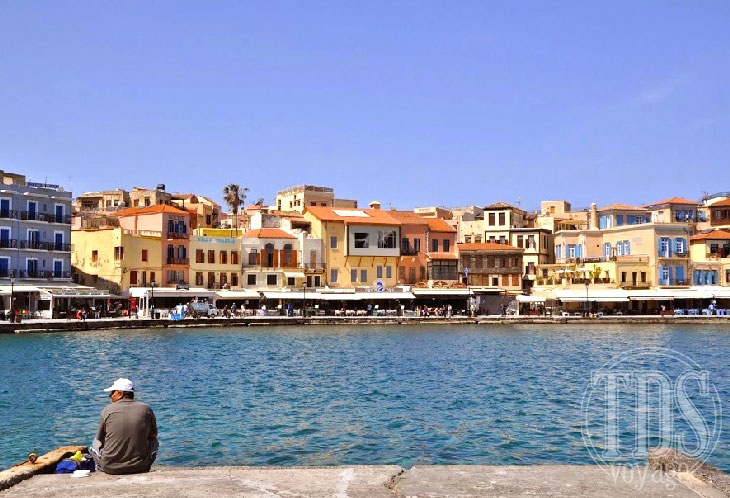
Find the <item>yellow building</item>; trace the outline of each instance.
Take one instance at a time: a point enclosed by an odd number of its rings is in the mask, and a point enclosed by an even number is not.
[[[188,194],[181,194],[179,193],[172,196],[172,204],[177,207],[190,213],[194,213],[194,217],[191,217],[191,225],[193,229],[200,228],[214,228],[219,226],[220,222],[221,209],[219,204],[207,197],[190,193]]]
[[[693,268],[692,281],[693,285],[717,285],[730,286],[730,230],[717,230],[692,236],[690,240],[690,254]]]
[[[190,267],[191,283],[198,287],[205,287],[209,289],[224,289],[240,287],[241,279],[241,243],[240,230],[210,229],[196,229],[190,239]]]
[[[77,283],[107,290],[114,294],[119,294],[128,290],[132,287],[146,287],[152,282],[159,283],[162,279],[162,258],[161,238],[159,233],[133,232],[119,227],[115,228],[79,230],[72,231],[73,250],[71,262],[73,269],[74,279]]]
[[[304,212],[304,216],[311,224],[312,236],[323,241],[326,286],[337,288],[374,287],[376,286],[393,287],[397,284],[397,267],[400,254],[400,222],[383,210],[373,209],[335,208],[319,206],[308,206]]]

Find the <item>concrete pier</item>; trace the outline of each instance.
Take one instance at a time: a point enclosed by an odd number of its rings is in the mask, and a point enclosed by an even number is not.
[[[92,319],[86,321],[70,320],[29,320],[16,324],[0,321],[0,333],[64,332],[69,331],[160,328],[246,327],[251,326],[291,326],[368,325],[414,325],[437,324],[492,324],[525,325],[535,324],[548,325],[608,325],[631,324],[719,324],[730,325],[730,316],[688,316],[626,315],[624,316],[608,316],[592,318],[555,316],[518,316],[440,317],[343,317],[325,316],[304,318],[300,317],[269,316],[263,317],[259,316],[240,318],[187,318],[181,321],[172,321],[168,319],[126,318]]]
[[[700,482],[690,486],[684,480],[671,474],[642,467],[632,472],[617,468],[614,474],[598,466],[543,465],[535,466],[456,466],[418,466],[405,470],[397,466],[351,466],[320,468],[219,467],[195,468],[159,467],[148,473],[126,476],[114,476],[97,473],[85,478],[74,478],[69,475],[38,475],[0,493],[0,497],[30,497],[67,498],[72,495],[88,498],[137,497],[255,497],[370,498],[441,497],[462,498],[484,496],[513,497],[572,497],[593,498],[622,497],[653,498],[687,498],[721,496],[716,490]]]

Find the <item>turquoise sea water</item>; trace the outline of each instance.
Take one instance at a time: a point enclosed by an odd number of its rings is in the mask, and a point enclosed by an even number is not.
[[[108,399],[102,390],[120,376],[134,379],[140,400],[150,403],[157,414],[161,446],[158,463],[173,465],[253,465],[430,464],[483,463],[496,464],[593,463],[581,437],[581,400],[593,371],[619,352],[638,347],[670,348],[693,358],[708,374],[719,394],[725,414],[730,413],[730,329],[726,326],[614,326],[604,327],[427,325],[423,326],[384,326],[100,331],[77,333],[0,336],[0,469],[24,459],[30,451],[44,452],[61,445],[91,443],[100,413]],[[724,437],[708,462],[730,471],[730,438]],[[649,366],[660,369],[665,367],[660,360]]]

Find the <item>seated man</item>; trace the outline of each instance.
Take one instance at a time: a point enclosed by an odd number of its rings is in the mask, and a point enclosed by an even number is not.
[[[127,474],[147,472],[155,460],[158,448],[156,418],[151,408],[146,404],[134,400],[134,385],[129,379],[119,378],[104,392],[109,392],[112,403],[106,406],[102,412],[98,432],[90,450],[98,470],[108,474]]]

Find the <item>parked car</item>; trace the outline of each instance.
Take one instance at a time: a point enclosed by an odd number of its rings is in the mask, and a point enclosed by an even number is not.
[[[194,318],[198,318],[202,316],[209,318],[216,317],[218,314],[218,310],[211,304],[207,302],[191,302],[190,305],[191,313]]]

